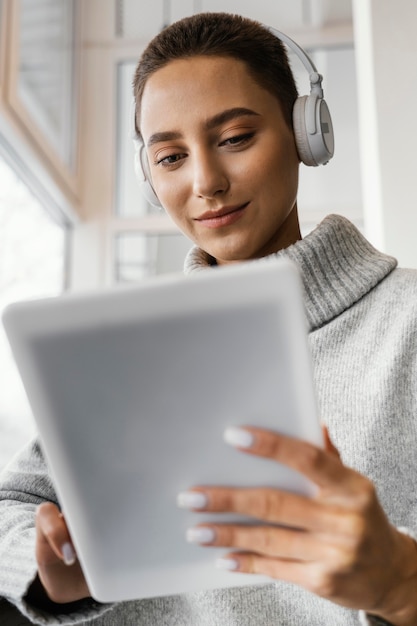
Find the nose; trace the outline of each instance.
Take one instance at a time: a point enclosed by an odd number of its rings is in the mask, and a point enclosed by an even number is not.
[[[213,198],[227,191],[229,187],[229,182],[227,174],[219,158],[210,153],[200,151],[195,157],[193,168],[193,192],[197,197],[204,198]]]

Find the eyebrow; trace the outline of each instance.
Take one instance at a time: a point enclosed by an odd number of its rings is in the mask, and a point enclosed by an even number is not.
[[[250,109],[242,107],[233,107],[235,108],[228,109],[217,114],[205,122],[205,129],[210,130],[239,117],[246,116],[259,116],[258,113]],[[161,142],[180,139],[183,137],[182,133],[178,131],[163,131],[152,134],[146,145],[150,147],[155,144]]]

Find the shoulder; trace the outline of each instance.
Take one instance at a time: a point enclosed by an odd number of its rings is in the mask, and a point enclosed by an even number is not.
[[[397,266],[377,287],[378,295],[382,295],[394,305],[404,302],[411,306],[417,306],[417,269],[398,268]]]
[[[25,446],[10,462],[3,470],[0,477],[0,499],[4,499],[19,500],[38,504],[45,500],[57,502],[57,499],[46,462],[38,439],[34,439]]]
[[[412,323],[417,326],[417,269],[396,268],[387,278],[382,284],[385,294],[385,299],[392,312],[399,316],[406,318]]]
[[[378,341],[382,341],[383,336],[385,344],[391,344],[393,352],[402,349],[408,360],[412,359],[417,365],[417,345],[415,340],[417,332],[417,270],[413,269],[395,268],[374,290],[366,306],[368,318],[372,319],[377,333]]]

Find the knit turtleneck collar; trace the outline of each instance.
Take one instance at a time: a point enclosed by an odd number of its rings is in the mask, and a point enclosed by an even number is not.
[[[386,277],[398,265],[395,259],[376,250],[363,236],[353,224],[343,217],[331,214],[313,231],[302,240],[272,256],[290,258],[298,265],[304,287],[304,301],[310,330],[315,330],[339,315],[355,303]],[[186,258],[184,268],[185,274],[205,269],[212,265],[212,258],[205,252],[197,247],[192,247]]]

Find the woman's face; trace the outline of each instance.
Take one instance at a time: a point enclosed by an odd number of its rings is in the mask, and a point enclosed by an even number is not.
[[[222,264],[265,256],[289,245],[300,238],[296,205],[299,161],[292,132],[285,123],[278,100],[254,81],[243,62],[231,58],[199,56],[172,61],[149,77],[143,93],[140,128],[146,146],[154,188],[162,205],[183,233]]]

